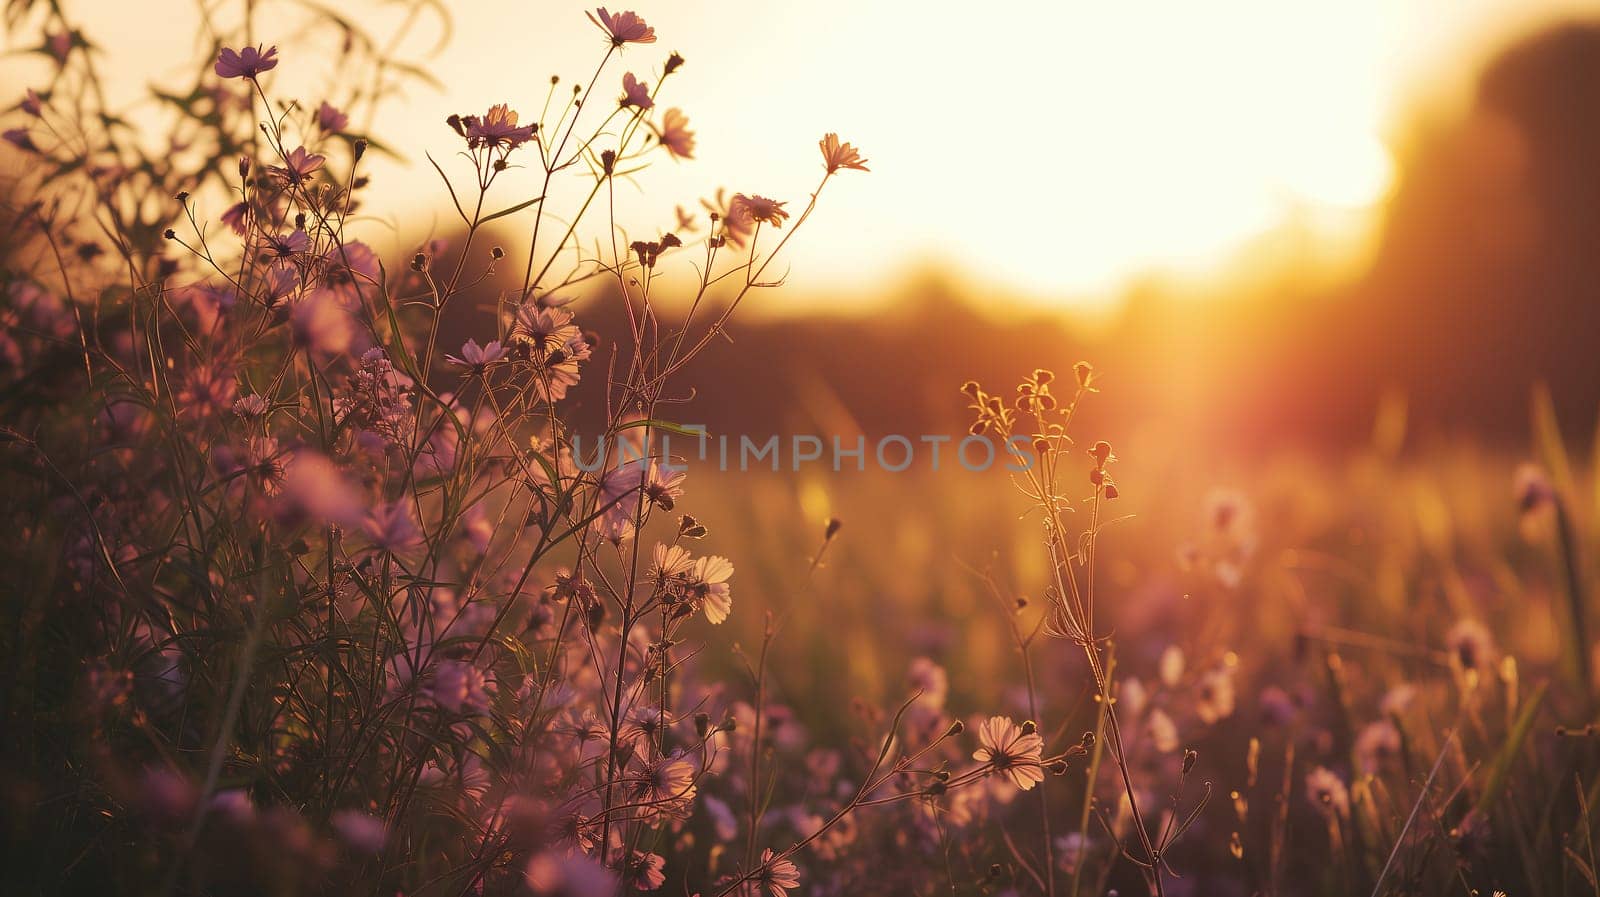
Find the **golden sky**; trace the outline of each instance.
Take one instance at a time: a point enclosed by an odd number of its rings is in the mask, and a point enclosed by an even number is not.
[[[1416,107],[1458,99],[1469,65],[1500,40],[1585,5],[1567,0],[1419,0],[932,3],[877,0],[747,3],[674,0],[636,7],[661,36],[657,45],[628,48],[602,78],[619,84],[624,70],[648,77],[674,49],[689,60],[659,102],[686,109],[699,141],[694,162],[659,161],[619,211],[620,222],[647,236],[672,225],[672,209],[724,186],[803,204],[820,171],[815,141],[830,129],[861,148],[874,172],[837,179],[810,231],[794,243],[790,293],[854,302],[890,286],[914,265],[934,260],[975,280],[1058,303],[1094,303],[1143,275],[1210,275],[1237,265],[1243,250],[1289,228],[1336,253],[1364,228],[1392,181],[1395,130]],[[477,0],[454,4],[453,38],[427,65],[449,86],[443,95],[422,86],[391,106],[375,132],[411,157],[408,170],[379,169],[368,209],[400,220],[408,239],[447,219],[424,150],[444,161],[459,145],[442,118],[505,101],[532,114],[543,101],[550,73],[586,80],[605,43],[576,5],[545,0]],[[136,3],[77,4],[91,36],[98,32],[130,88],[181,71],[170,64],[192,47],[193,6],[173,1],[161,16]],[[282,78],[305,58],[286,22],[262,16],[259,39],[282,46]],[[506,184],[505,205],[532,196],[531,177]],[[340,5],[358,18],[366,3]]]

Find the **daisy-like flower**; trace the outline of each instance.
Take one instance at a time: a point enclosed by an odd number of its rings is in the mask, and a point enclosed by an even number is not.
[[[781,228],[783,220],[789,218],[789,213],[782,208],[786,203],[773,200],[757,195],[736,194],[731,205],[742,209],[752,221],[765,223]]]
[[[223,48],[214,67],[215,74],[223,78],[241,78],[254,79],[260,74],[276,67],[278,63],[276,46],[272,47],[263,52],[259,46],[252,47],[247,46],[238,51],[228,48]]]
[[[974,759],[990,765],[1019,789],[1028,790],[1045,778],[1041,766],[1043,739],[1034,731],[1026,731],[1007,717],[995,716],[979,724],[978,734],[981,746],[973,755]]]
[[[755,222],[747,207],[735,198],[725,200],[725,191],[719,188],[714,200],[702,200],[702,206],[716,219],[720,219],[722,224],[722,236],[737,248],[743,248],[755,230]]]
[[[296,348],[334,355],[348,351],[354,338],[354,325],[350,314],[340,306],[328,291],[318,290],[294,302],[289,313],[291,334]]]
[[[347,127],[349,120],[347,115],[326,101],[322,101],[317,111],[317,122],[320,129],[326,132],[341,132]]]
[[[607,34],[613,47],[619,48],[628,43],[655,43],[656,37],[654,29],[635,13],[628,11],[611,14],[605,7],[600,7],[593,13],[585,13],[593,23]]]
[[[269,409],[269,404],[264,397],[256,393],[252,393],[240,397],[234,404],[233,409],[236,415],[245,420],[256,420],[264,416]]]
[[[1494,659],[1495,650],[1494,641],[1487,627],[1479,621],[1472,619],[1463,619],[1452,626],[1445,638],[1446,646],[1452,659],[1457,662],[1462,670],[1476,670],[1487,669]]]
[[[692,159],[695,145],[694,133],[688,129],[688,118],[680,108],[672,108],[665,111],[660,125],[657,129],[657,137],[661,144],[673,157],[681,159]],[[680,225],[687,229],[687,225],[682,220],[680,207]]]
[[[825,135],[819,143],[826,171],[831,175],[843,167],[867,172],[866,160],[861,157],[858,150],[849,143],[840,141],[837,134],[830,132]]]
[[[670,815],[685,813],[691,808],[696,792],[694,765],[681,757],[667,756],[651,761],[636,761],[629,773],[626,791],[630,802],[640,805],[648,814],[657,811]]]
[[[536,129],[535,125],[518,126],[519,114],[504,103],[492,106],[483,117],[469,116],[465,121],[467,138],[470,148],[486,147],[493,148],[504,147],[509,150],[517,147],[531,139]]]
[[[277,258],[288,258],[307,251],[310,247],[310,237],[302,230],[297,229],[287,234],[270,235],[266,237],[266,253],[270,256]]]
[[[632,72],[624,73],[623,82],[624,94],[620,101],[621,107],[635,107],[641,110],[647,110],[653,107],[654,103],[650,93],[649,83],[638,80]]]
[[[402,500],[372,511],[363,524],[363,529],[377,548],[389,551],[399,551],[416,546],[423,541],[423,536],[412,516],[409,505]]]
[[[799,887],[800,875],[797,866],[787,859],[776,857],[771,849],[763,849],[760,859],[761,864],[752,877],[752,881],[759,892],[763,892],[770,897],[786,897],[787,891]]]
[[[451,364],[469,369],[474,375],[481,375],[490,365],[503,359],[507,353],[499,341],[492,341],[484,346],[479,346],[475,339],[469,338],[461,347],[460,356],[446,355],[446,360]]]
[[[626,865],[625,878],[629,885],[636,890],[645,891],[653,891],[661,887],[665,880],[664,869],[666,860],[658,854],[634,851]]]
[[[1376,775],[1391,761],[1400,756],[1402,748],[1402,738],[1398,729],[1390,720],[1379,720],[1368,725],[1362,730],[1354,742],[1353,752],[1358,770],[1367,775]]]
[[[707,556],[696,560],[690,575],[690,594],[702,604],[708,621],[714,624],[722,624],[731,613],[731,587],[728,582],[734,571],[734,566],[728,559],[720,556]]]
[[[310,152],[302,145],[288,153],[283,166],[269,166],[268,170],[270,174],[287,183],[298,185],[302,183],[312,174],[323,167],[325,160],[324,156]]]
[[[1347,786],[1339,776],[1325,767],[1319,766],[1305,778],[1307,796],[1311,803],[1324,815],[1330,818],[1345,819],[1349,814],[1349,794]]]
[[[549,306],[536,302],[525,302],[517,308],[509,335],[510,341],[514,344],[525,345],[543,354],[567,344],[571,339],[580,335],[578,327],[572,323],[572,313],[562,308]]]
[[[694,567],[694,561],[687,549],[680,546],[671,546],[658,542],[654,549],[651,576],[657,583],[685,576]]]

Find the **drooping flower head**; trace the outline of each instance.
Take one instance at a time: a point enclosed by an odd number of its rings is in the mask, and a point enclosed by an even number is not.
[[[254,79],[259,75],[276,67],[278,63],[276,46],[271,47],[264,52],[258,46],[252,47],[248,46],[238,51],[228,48],[223,48],[214,67],[215,74],[223,78],[241,78]]]
[[[593,23],[607,34],[613,46],[619,48],[628,43],[654,43],[656,39],[655,30],[633,11],[626,11],[613,14],[603,7],[599,7],[595,12],[586,14]]]
[[[634,107],[644,111],[653,107],[654,102],[651,96],[649,84],[640,80],[632,73],[624,73],[623,82],[623,95],[619,102],[622,107]]]
[[[666,111],[657,130],[657,137],[661,144],[673,157],[681,159],[692,159],[695,145],[695,134],[687,128],[688,118],[680,108],[671,108]]]

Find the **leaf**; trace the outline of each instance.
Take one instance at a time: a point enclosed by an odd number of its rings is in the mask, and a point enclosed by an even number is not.
[[[699,439],[707,437],[708,433],[702,428],[698,428],[656,419],[647,419],[630,422],[616,427],[618,432],[630,429],[644,427],[659,429],[685,436]]]
[[[1476,805],[1477,810],[1487,813],[1500,796],[1507,784],[1512,770],[1530,733],[1547,691],[1548,683],[1540,683],[1523,707],[1495,758],[1483,791]]]
[[[542,201],[545,196],[541,196],[522,202],[480,219],[479,224],[480,226],[489,222],[515,213]]]
[[[1542,382],[1534,386],[1531,402],[1532,427],[1536,449],[1544,466],[1564,500],[1570,500],[1576,496],[1575,480],[1548,385]]]

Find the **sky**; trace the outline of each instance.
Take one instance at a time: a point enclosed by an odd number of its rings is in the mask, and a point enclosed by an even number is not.
[[[816,140],[830,130],[861,148],[873,171],[832,182],[812,226],[791,245],[789,293],[845,304],[883,293],[911,270],[934,263],[973,282],[1048,304],[1091,306],[1150,276],[1218,277],[1272,238],[1291,232],[1335,263],[1366,236],[1394,177],[1396,134],[1417,107],[1460,101],[1471,65],[1498,42],[1585,4],[1558,0],[1418,0],[937,3],[876,0],[815,0],[804,3],[641,2],[638,11],[657,29],[658,44],[629,48],[601,77],[618,85],[625,70],[648,78],[674,49],[688,60],[659,102],[685,109],[699,140],[694,161],[661,160],[619,199],[619,222],[642,234],[671,227],[673,205],[691,206],[721,185],[803,205],[820,172]],[[401,222],[407,240],[446,221],[443,194],[422,154],[446,160],[459,144],[442,119],[503,101],[530,112],[543,102],[551,74],[587,79],[606,44],[576,5],[545,0],[479,0],[455,5],[450,43],[424,62],[448,88],[442,93],[420,86],[388,108],[375,133],[410,157],[408,164],[380,163],[368,209]],[[174,1],[171,14],[153,18],[142,4],[93,4],[80,11],[90,32],[110,35],[110,63],[137,75],[127,87],[168,76],[189,48],[193,7]],[[284,71],[298,62],[288,22],[262,15],[258,37],[283,46]],[[423,18],[408,52],[430,51],[437,20]],[[512,177],[505,184],[507,204],[532,195],[532,185]],[[364,19],[381,28],[393,13],[377,12]],[[341,6],[360,16],[363,2]]]

